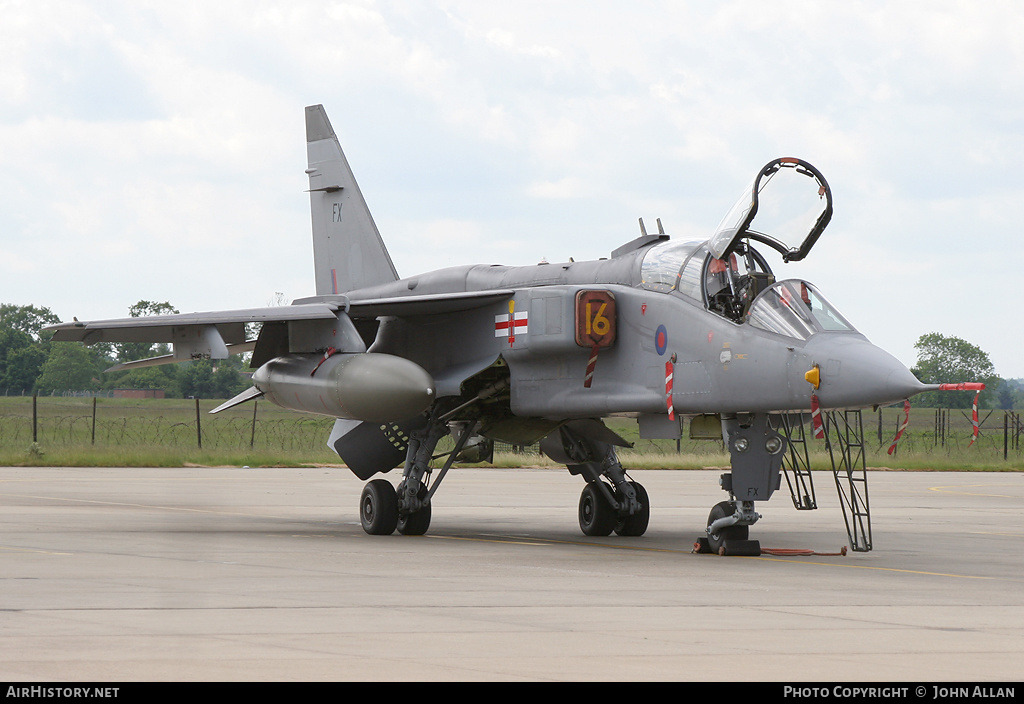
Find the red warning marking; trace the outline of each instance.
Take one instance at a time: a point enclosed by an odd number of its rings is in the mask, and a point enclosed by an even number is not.
[[[823,424],[818,399],[816,395],[812,393],[811,398],[811,404],[812,426],[815,438],[820,439],[824,439],[824,435]]]
[[[665,374],[665,385],[666,401],[669,420],[675,420],[673,401],[672,396],[673,384],[674,366],[672,361],[666,361]]]
[[[978,403],[980,392],[986,388],[985,383],[975,382],[962,382],[960,383],[947,383],[939,385],[940,390],[974,390],[978,393],[976,393],[972,403],[972,424],[973,428],[972,435],[972,439],[968,446],[969,447],[974,444],[979,434]]]
[[[909,422],[909,414],[911,406],[909,400],[905,400],[904,405],[905,417],[900,427],[899,428],[893,441],[886,454],[892,455],[896,448],[898,442]]]
[[[322,358],[313,369],[310,374],[312,378],[321,365],[330,357],[338,351],[331,345],[324,353]]]
[[[600,347],[595,344],[592,348],[586,371],[584,383],[584,388],[590,388],[591,386]]]
[[[973,425],[972,439],[968,446],[969,447],[974,444],[978,436],[979,430],[978,405],[978,400],[981,390],[980,388],[976,393],[972,403],[972,427]],[[982,383],[982,388],[985,388]]]

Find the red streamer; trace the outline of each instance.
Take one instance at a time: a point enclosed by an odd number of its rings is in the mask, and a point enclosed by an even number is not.
[[[818,439],[823,439],[825,438],[818,398],[815,394],[811,394],[811,406],[812,426],[814,433],[814,437]]]
[[[673,376],[674,366],[672,361],[666,361],[665,372],[665,386],[666,400],[669,420],[675,420],[673,401],[672,397],[673,381]]]
[[[904,405],[905,417],[903,422],[899,428],[893,441],[886,454],[892,455],[895,451],[898,442],[909,422],[909,414],[911,406],[909,400],[905,400]]]

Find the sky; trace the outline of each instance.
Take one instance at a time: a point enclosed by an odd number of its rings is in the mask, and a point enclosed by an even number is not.
[[[867,338],[912,367],[918,337],[931,332],[963,338],[987,352],[1001,377],[1024,377],[1023,244],[1016,210],[1024,208],[1024,6],[1017,2],[660,2],[459,0],[312,2],[84,2],[0,0],[0,302],[48,307],[64,320],[123,317],[138,300],[167,301],[183,312],[261,306],[314,294],[303,107],[323,103],[401,276],[467,263],[525,264],[601,258],[639,234],[638,217],[653,231],[658,217],[672,238],[707,238],[761,166],[779,156],[797,156],[815,165],[830,183],[836,214],[805,262],[788,265],[769,255],[777,277],[811,280]]]

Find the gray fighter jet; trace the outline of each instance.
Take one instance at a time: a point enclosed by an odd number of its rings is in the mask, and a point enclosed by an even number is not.
[[[258,397],[287,408],[337,418],[328,443],[365,485],[359,508],[362,525],[369,534],[422,534],[429,528],[432,496],[454,460],[483,439],[524,445],[540,441],[543,452],[586,480],[578,507],[580,527],[586,535],[642,535],[648,527],[651,502],[644,487],[628,478],[614,448],[629,445],[601,420],[611,416],[635,417],[644,438],[680,438],[682,417],[720,438],[731,453],[732,469],[721,480],[730,498],[711,509],[705,547],[717,551],[728,541],[747,541],[748,527],[760,518],[753,508],[780,487],[780,471],[790,440],[788,419],[795,413],[886,405],[937,386],[921,384],[898,360],[868,342],[810,282],[778,279],[757,247],[780,254],[783,262],[804,259],[832,217],[831,190],[818,170],[800,159],[780,158],[765,165],[709,239],[677,241],[665,234],[659,219],[657,234],[642,234],[599,260],[518,266],[468,265],[399,278],[322,105],[305,108],[316,293],[289,306],[60,324],[51,328],[57,341],[172,343],[173,354],[121,366],[143,366],[252,351],[253,387],[217,408],[214,413]],[[781,227],[804,221],[794,247],[760,224],[760,215],[778,218]],[[439,473],[431,480],[435,446],[450,433],[455,444]],[[793,213],[775,208],[774,195],[801,198],[812,210]],[[245,340],[245,323],[263,323],[256,340]],[[398,487],[378,476],[402,465]]]

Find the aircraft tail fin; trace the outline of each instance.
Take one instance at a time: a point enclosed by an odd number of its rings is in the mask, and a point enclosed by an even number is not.
[[[399,277],[358,186],[322,104],[305,108],[309,187],[311,206],[316,292],[318,296],[338,294],[352,290],[393,281]]]

